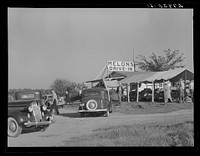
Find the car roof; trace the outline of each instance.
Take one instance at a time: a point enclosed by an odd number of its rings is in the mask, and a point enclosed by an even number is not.
[[[92,87],[94,88],[90,88],[83,90],[83,92],[92,91],[107,91],[106,88],[100,87]]]
[[[31,93],[40,92],[41,94],[41,91],[39,90],[19,90],[14,93]]]
[[[53,96],[53,94],[43,94],[43,96]]]

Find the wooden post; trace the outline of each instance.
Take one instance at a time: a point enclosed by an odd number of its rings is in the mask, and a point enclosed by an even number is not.
[[[137,102],[139,102],[139,82],[137,82]]]
[[[129,97],[130,89],[130,84],[131,83],[127,84],[127,92],[128,102],[130,102],[130,95]]]
[[[165,81],[163,79],[163,85],[164,97],[164,104],[166,107],[165,98]]]
[[[154,81],[152,81],[152,102],[154,102],[154,85],[155,85]]]
[[[184,75],[185,73],[184,78],[184,83],[185,81],[184,90],[184,100],[186,103],[185,99],[186,101],[186,85],[187,75],[187,71],[185,69],[185,71]]]

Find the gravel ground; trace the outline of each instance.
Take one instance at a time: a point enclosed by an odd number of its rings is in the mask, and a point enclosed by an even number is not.
[[[75,137],[94,133],[94,130],[101,128],[104,128],[112,126],[125,125],[141,124],[148,123],[154,123],[165,122],[169,124],[173,124],[182,122],[187,121],[193,121],[193,109],[188,109],[175,111],[168,113],[143,114],[127,114],[118,112],[114,112],[108,117],[99,116],[95,117],[80,117],[77,107],[71,107],[69,110],[69,107],[60,108],[60,115],[55,117],[55,123],[51,125],[45,132],[37,132],[32,129],[23,132],[20,136],[16,138],[12,138],[8,137],[7,142],[7,147],[52,147],[50,146],[56,147],[65,146],[65,142],[71,138],[71,137]]]

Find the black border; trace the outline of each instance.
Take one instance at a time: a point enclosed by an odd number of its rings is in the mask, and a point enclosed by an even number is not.
[[[5,0],[1,7],[1,11],[3,27],[2,31],[3,35],[3,45],[2,47],[3,51],[3,55],[1,63],[3,63],[3,67],[5,67],[5,64],[8,65],[8,26],[7,24],[8,20],[7,18],[8,14],[7,10],[9,7],[20,8],[147,8],[152,9],[159,8],[158,4],[177,4],[179,3],[183,5],[183,8],[176,8],[179,9],[194,9],[193,16],[194,14],[194,20],[193,18],[194,24],[193,31],[194,41],[193,39],[194,50],[197,51],[197,44],[198,20],[199,18],[197,10],[197,2],[193,1],[179,2],[181,1],[172,1],[152,2],[153,1],[147,2],[136,1],[132,2],[119,1],[111,2],[107,1],[105,2],[101,1],[89,2],[84,1],[80,2],[74,1],[66,1],[64,2],[59,0],[39,1],[17,1]],[[164,152],[172,152],[176,151],[178,155],[181,152],[191,152],[195,152],[199,150],[199,131],[197,122],[197,116],[194,122],[195,143],[194,147],[172,147],[168,148],[162,147],[151,148],[145,147],[58,147],[54,148],[50,147],[7,147],[7,129],[6,127],[7,123],[7,106],[3,105],[3,109],[4,125],[5,125],[3,138],[6,139],[4,143],[5,147],[4,149],[4,153],[28,153],[26,154],[34,153],[38,154],[51,153],[74,152],[79,152],[83,153],[88,152],[93,154],[93,152],[101,154],[107,152],[117,152],[119,155],[119,152],[133,152],[133,154],[136,152],[150,152],[148,151],[156,152],[160,152],[164,155]],[[4,69],[5,83],[5,87],[3,91],[5,93],[3,99],[3,104],[6,104],[7,102],[8,80],[8,67]],[[193,106],[195,107],[194,111],[195,117],[199,113],[197,112],[198,108],[198,100],[199,99],[195,98],[197,105]],[[197,61],[194,65],[194,70],[198,69]],[[198,58],[194,51],[194,62],[196,58],[197,60]],[[154,8],[151,8],[149,4],[153,4]],[[170,9],[169,7],[167,8],[161,8],[164,9]],[[198,86],[198,82],[196,86],[194,87]]]

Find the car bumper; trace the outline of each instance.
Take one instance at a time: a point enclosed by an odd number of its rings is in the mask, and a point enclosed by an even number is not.
[[[106,109],[98,109],[94,110],[81,110],[77,111],[80,113],[85,112],[91,113],[89,112],[104,112],[108,110]]]
[[[52,121],[48,121],[36,122],[27,122],[23,124],[26,126],[34,126],[47,125],[51,124],[55,122],[55,120],[50,120]]]

